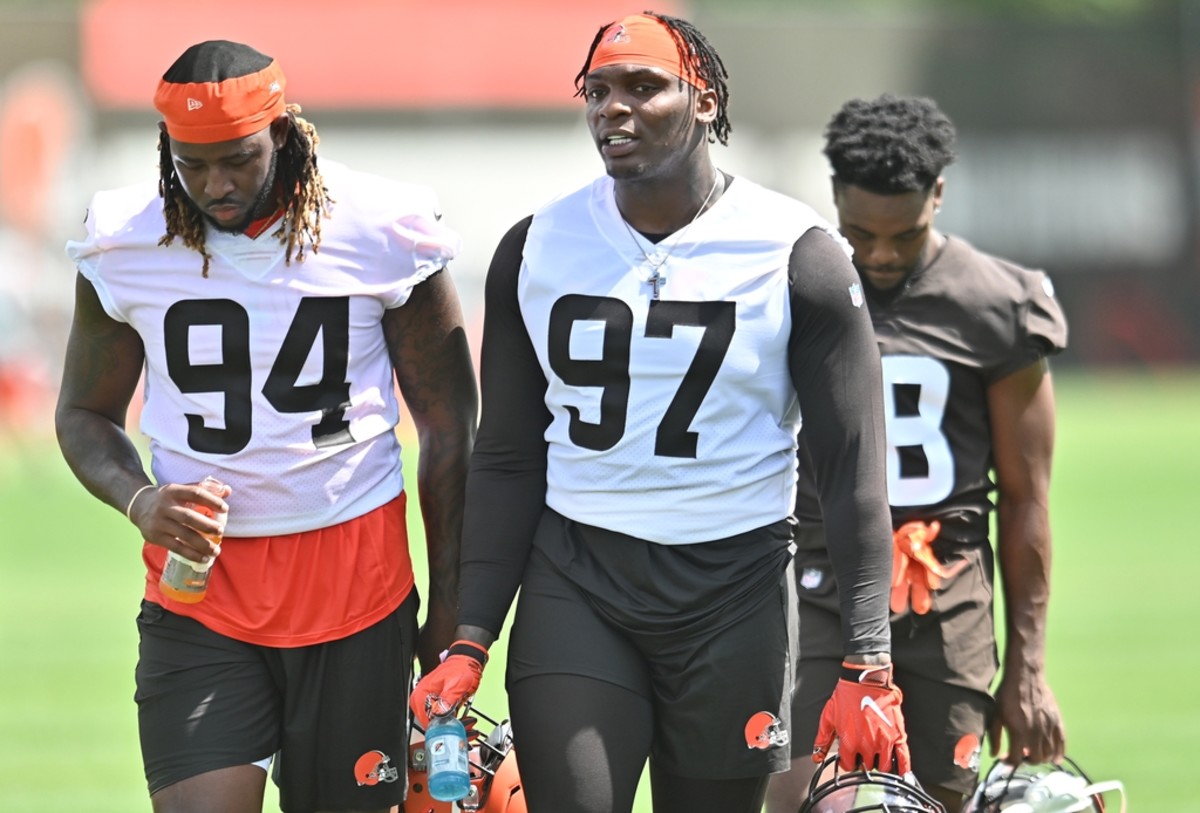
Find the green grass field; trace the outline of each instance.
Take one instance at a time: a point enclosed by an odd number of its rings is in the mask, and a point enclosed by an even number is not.
[[[1058,379],[1059,426],[1052,508],[1055,539],[1054,585],[1049,644],[1049,675],[1068,722],[1069,751],[1095,778],[1124,780],[1133,813],[1200,811],[1188,790],[1199,750],[1200,699],[1189,677],[1200,673],[1195,623],[1200,619],[1200,537],[1193,512],[1200,482],[1200,374],[1062,375]],[[49,436],[0,445],[0,809],[4,813],[124,813],[150,809],[142,779],[132,698],[136,640],[134,624],[142,580],[138,541],[123,517],[93,500],[70,476]],[[485,711],[504,714],[501,656],[489,668],[480,699]],[[638,813],[649,812],[648,794],[641,794]],[[267,810],[277,809],[270,792]]]

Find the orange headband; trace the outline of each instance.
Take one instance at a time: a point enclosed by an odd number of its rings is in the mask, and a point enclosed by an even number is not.
[[[589,72],[605,66],[617,64],[637,64],[663,69],[702,90],[708,86],[697,72],[694,63],[685,64],[681,58],[678,45],[674,36],[664,23],[656,18],[645,14],[638,14],[629,16],[608,26],[594,52],[588,68]]]
[[[191,83],[176,83],[160,80],[154,99],[154,105],[163,116],[168,134],[178,141],[189,143],[212,143],[237,139],[257,132],[268,126],[285,111],[284,90],[287,81],[277,62],[273,60],[265,68],[254,73],[217,82]]]

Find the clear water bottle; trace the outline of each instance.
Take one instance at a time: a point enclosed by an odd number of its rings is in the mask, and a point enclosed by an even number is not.
[[[425,733],[425,745],[428,774],[427,783],[430,796],[439,801],[459,801],[469,794],[470,784],[468,756],[469,750],[465,728],[461,721],[452,713],[432,717]]]
[[[205,562],[194,562],[169,550],[160,579],[159,588],[163,595],[173,600],[185,603],[197,603],[205,598],[211,568],[216,558],[216,554],[210,555]],[[201,486],[211,493],[221,497],[227,487],[214,477],[208,476],[202,481]],[[193,509],[207,516],[214,518],[224,527],[227,517],[225,513],[216,514],[208,507],[190,504]],[[223,531],[207,538],[219,548],[223,538]]]

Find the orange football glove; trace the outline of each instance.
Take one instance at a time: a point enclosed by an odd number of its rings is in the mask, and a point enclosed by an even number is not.
[[[892,681],[892,666],[868,666],[843,662],[841,676],[832,695],[823,710],[813,751],[813,761],[819,763],[825,760],[836,736],[838,740],[838,763],[841,770],[852,771],[859,768],[876,769],[904,775],[911,770],[911,760],[903,717],[901,712],[902,692]]]
[[[471,641],[457,640],[449,648],[441,664],[427,674],[422,676],[414,688],[409,699],[410,709],[421,729],[427,728],[430,715],[439,716],[450,713],[475,694],[478,689],[484,667],[487,662],[487,648]]]
[[[904,612],[910,605],[916,614],[927,614],[932,606],[932,593],[941,586],[943,580],[953,578],[967,565],[966,561],[961,561],[950,567],[941,565],[930,546],[940,531],[940,524],[936,519],[927,524],[917,521],[905,523],[893,533],[893,568],[891,586],[890,609],[896,613]]]

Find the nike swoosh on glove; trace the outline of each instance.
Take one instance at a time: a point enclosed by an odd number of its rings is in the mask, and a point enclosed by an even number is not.
[[[441,716],[454,711],[478,690],[483,670],[487,662],[487,648],[471,641],[457,640],[449,647],[443,660],[435,669],[420,678],[410,695],[409,704],[414,717],[421,729],[427,729],[430,715]]]
[[[927,524],[917,521],[905,523],[893,533],[893,568],[889,606],[893,613],[904,612],[910,605],[916,614],[927,614],[932,607],[932,593],[939,588],[944,580],[953,578],[967,565],[966,559],[947,567],[939,562],[930,545],[940,532],[940,524],[936,519]]]
[[[892,666],[868,666],[843,662],[841,676],[830,699],[823,709],[813,752],[813,761],[819,763],[825,759],[836,736],[838,740],[839,765],[842,770],[853,771],[861,767],[892,772],[903,775],[911,771],[911,761],[904,722],[900,707],[903,697],[899,688],[892,683]]]

